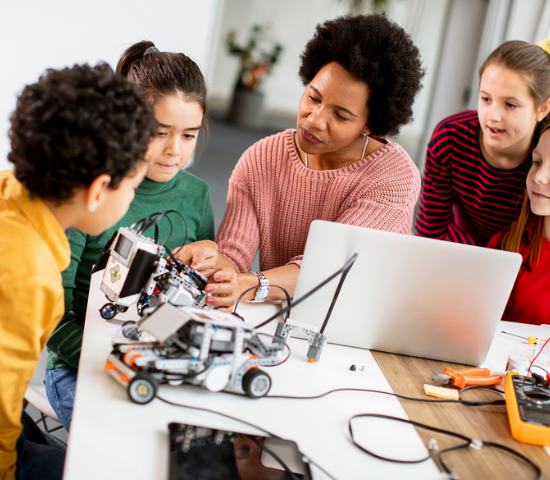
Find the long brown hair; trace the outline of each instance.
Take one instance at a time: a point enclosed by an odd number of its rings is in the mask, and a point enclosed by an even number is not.
[[[521,246],[523,237],[530,234],[530,251],[526,263],[529,271],[534,263],[539,258],[543,243],[543,226],[544,218],[533,213],[530,206],[530,201],[527,191],[524,197],[522,209],[519,218],[513,223],[501,242],[501,249],[507,251],[519,253]]]
[[[529,270],[532,268],[533,262],[538,261],[542,248],[543,242],[543,235],[544,217],[534,214],[531,209],[529,196],[526,190],[521,211],[519,218],[511,225],[509,230],[502,239],[500,248],[503,250],[519,253],[524,236],[529,234],[528,242],[530,245],[530,251],[526,263]],[[538,138],[539,139],[545,131],[550,129],[550,124],[546,124],[540,131]]]
[[[116,74],[123,76],[140,87],[147,102],[152,105],[168,96],[176,96],[184,100],[193,101],[199,104],[203,112],[203,119],[200,130],[205,132],[202,136],[200,151],[204,146],[208,132],[207,107],[207,89],[204,76],[195,62],[182,53],[160,52],[153,42],[144,40],[133,45],[124,52],[120,58],[116,68]]]
[[[539,46],[528,42],[514,40],[505,42],[495,49],[487,58],[479,69],[479,77],[481,78],[486,68],[491,65],[496,65],[504,67],[513,71],[521,75],[524,79],[530,91],[536,107],[541,106],[544,102],[550,98],[550,55]],[[550,122],[550,115],[546,115],[538,124],[535,133],[534,142],[536,142],[542,131]]]

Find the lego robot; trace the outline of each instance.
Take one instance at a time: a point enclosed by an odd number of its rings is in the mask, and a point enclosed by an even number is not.
[[[222,390],[244,393],[253,398],[265,396],[271,388],[271,379],[269,375],[257,367],[278,365],[283,362],[285,343],[264,344],[254,328],[234,315],[217,310],[175,306],[166,302],[147,314],[139,321],[139,329],[155,338],[152,342],[132,342],[115,344],[104,368],[127,390],[129,398],[134,402],[144,404],[154,399],[159,384],[166,383],[173,385],[189,384],[203,387],[215,393]]]
[[[192,306],[202,308],[210,308],[206,303],[207,295],[204,290],[207,280],[203,275],[176,259],[168,249],[130,227],[121,227],[106,246],[92,273],[105,269],[103,280],[100,288],[111,301],[100,308],[100,315],[107,320],[114,318],[118,313],[127,311],[129,306],[136,304],[140,317],[148,309],[167,302],[180,306]],[[163,258],[169,252],[169,258]]]
[[[309,340],[308,360],[314,362],[319,360],[327,339],[323,332],[345,277],[355,260],[356,255],[341,269],[304,296],[256,327],[247,324],[238,315],[206,308],[204,288],[206,284],[206,278],[175,258],[169,250],[143,235],[142,231],[122,226],[115,234],[98,261],[94,271],[105,269],[101,289],[111,302],[100,309],[101,316],[108,319],[136,303],[141,318],[138,322],[123,327],[123,334],[128,341],[116,342],[104,368],[126,389],[131,401],[144,405],[153,400],[161,383],[173,385],[189,384],[203,387],[213,392],[224,391],[243,393],[253,398],[267,396],[272,384],[270,376],[258,367],[279,365],[286,360],[284,350],[291,331],[297,329],[305,333]],[[279,324],[275,336],[258,333],[257,329],[284,314],[341,273],[342,277],[322,329],[288,319]],[[270,344],[260,339],[261,334],[273,339]],[[163,258],[166,251],[171,259]]]

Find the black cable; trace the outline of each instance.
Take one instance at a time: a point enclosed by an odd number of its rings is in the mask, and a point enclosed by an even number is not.
[[[501,405],[505,404],[505,400],[499,400],[488,402],[484,402],[463,400],[429,399],[410,397],[389,392],[375,390],[351,388],[338,388],[318,395],[297,397],[298,396],[268,395],[264,398],[299,399],[317,399],[336,392],[343,391],[353,391],[369,393],[377,393],[396,397],[403,400],[427,403],[459,403],[469,406],[475,407],[493,405]],[[470,446],[473,440],[460,434],[448,431],[409,420],[378,414],[359,414],[351,417],[348,421],[348,426],[353,443],[367,454],[383,460],[392,461],[400,463],[419,463],[428,459],[430,455],[422,460],[410,461],[406,461],[394,460],[379,456],[365,449],[361,446],[357,444],[353,436],[353,431],[350,423],[356,418],[369,416],[373,417],[386,418],[422,427],[432,431],[450,435],[468,441],[464,445],[441,450],[439,454],[439,461],[447,473],[451,473],[447,467],[441,456],[449,451]],[[182,407],[212,413],[237,421],[264,432],[276,438],[280,438],[267,430],[244,420],[216,411],[204,408],[185,405],[172,402],[157,395],[158,399],[170,405]],[[505,450],[523,460],[535,469],[539,475],[536,480],[541,478],[542,473],[539,467],[521,454],[502,445],[486,442],[485,445]],[[495,388],[484,386],[469,386],[461,390],[481,388],[491,390],[503,395],[503,392]],[[332,478],[334,478],[323,469],[317,463],[310,462]],[[223,392],[228,394],[241,396],[242,395],[234,392]]]
[[[151,227],[155,225],[155,243],[159,244],[158,243],[158,228],[157,223],[165,217],[170,223],[171,227],[170,232],[167,237],[161,245],[164,246],[171,236],[173,231],[173,224],[168,216],[170,213],[174,213],[180,217],[183,221],[185,226],[185,235],[183,245],[186,243],[188,235],[188,228],[187,223],[184,217],[178,211],[174,210],[168,210],[162,213],[156,212],[148,217],[135,223],[132,227],[133,228],[138,225],[142,224],[137,233],[142,234]]]
[[[171,220],[168,216],[166,216],[166,220],[168,220],[170,225],[170,231],[167,236],[166,238],[161,245],[162,246],[163,246],[167,243],[171,236],[173,232],[173,224]],[[156,224],[155,225],[156,227]]]
[[[148,229],[151,225],[152,220],[158,216],[161,215],[161,212],[156,212],[152,214],[145,218],[141,226],[138,230],[137,233],[141,235]]]
[[[270,449],[256,440],[253,436],[247,434],[247,437],[255,443],[262,450],[266,452],[282,466],[286,473],[290,476],[292,480],[301,480],[298,478],[294,474],[284,462]]]
[[[142,228],[144,223],[149,220],[149,218],[153,215],[157,215],[161,213],[159,212],[158,212],[153,213],[153,214],[138,220],[132,224],[129,228],[133,230],[137,229],[135,228],[141,225],[142,227],[137,230],[137,234],[141,234]]]
[[[531,368],[538,368],[542,370],[548,375],[550,376],[550,372],[541,366],[539,365],[533,365],[529,368],[533,369]]]
[[[378,418],[395,421],[408,424],[438,433],[451,436],[466,441],[463,443],[440,450],[437,456],[442,468],[447,474],[451,475],[452,473],[443,459],[443,455],[449,452],[469,447],[475,448],[490,447],[499,449],[507,452],[518,458],[526,463],[534,469],[537,475],[536,480],[542,479],[542,471],[538,465],[525,456],[518,452],[513,450],[506,446],[492,442],[482,442],[478,440],[469,438],[461,434],[451,431],[435,427],[411,420],[397,417],[379,414],[358,414],[351,417],[348,421],[348,428],[352,442],[358,448],[364,452],[376,458],[396,463],[412,464],[424,462],[433,456],[431,451],[426,457],[416,460],[403,460],[392,458],[384,457],[374,453],[365,448],[356,441],[353,432],[352,423],[354,419],[367,417]]]
[[[291,310],[292,307],[296,306],[308,298],[316,292],[327,284],[336,277],[342,273],[349,271],[358,256],[357,252],[348,260],[344,266],[321,283],[305,294],[302,297],[290,304],[285,308],[255,327],[257,329],[262,327],[269,323],[278,317]]]
[[[161,397],[157,394],[156,398],[163,402],[174,406],[192,409],[193,410],[202,411],[215,414],[229,419],[249,426],[257,430],[259,430],[277,439],[286,440],[282,438],[263,428],[241,419],[232,416],[224,413],[201,407],[198,407],[176,403],[169,400]],[[314,462],[308,457],[309,462],[314,465],[326,475],[332,479],[336,480],[336,478],[330,474],[318,464]]]
[[[301,397],[274,395],[269,395],[264,398],[301,399],[316,399],[340,391],[353,391],[384,394],[405,400],[428,403],[461,403],[468,406],[476,406],[499,405],[505,404],[505,400],[500,400],[489,402],[482,402],[462,400],[430,399],[403,396],[395,393],[375,390],[348,388],[341,388],[332,390],[316,396]],[[423,427],[441,433],[448,434],[469,442],[463,445],[464,447],[469,446],[472,440],[460,434],[429,426],[424,425],[414,421],[401,419],[398,417],[389,417],[384,415],[374,414],[359,414],[351,417],[348,422],[348,426],[353,443],[359,448],[370,455],[384,460],[395,461],[375,454],[366,450],[355,442],[351,425],[354,418],[358,418],[364,416],[369,416],[394,419],[400,421]],[[204,408],[175,403],[168,400],[157,395],[158,399],[170,405],[182,407],[212,413],[237,421],[264,432],[276,438],[281,438],[265,429],[244,420],[216,411]],[[513,454],[524,460],[539,472],[541,472],[539,467],[521,454],[498,444],[493,444],[488,442],[487,445],[508,450]],[[481,388],[493,390],[499,393],[503,393],[499,390],[484,386],[471,386],[464,389],[468,389]],[[440,452],[440,462],[449,474],[450,472],[441,458],[442,453],[446,453],[451,449],[445,449]],[[421,460],[415,461],[397,461],[400,463],[419,463],[426,460],[429,456]],[[317,464],[311,461],[317,467],[332,478],[334,478]],[[241,395],[233,392],[223,392],[228,394],[237,395]],[[536,480],[540,479],[539,475]]]
[[[437,399],[409,397],[391,392],[388,392],[376,390],[352,388],[338,388],[313,396],[295,396],[273,395],[267,395],[266,398],[296,399],[301,400],[318,399],[333,393],[343,391],[350,391],[382,394],[396,397],[403,400],[427,403],[460,403],[469,406],[475,407],[479,406],[500,405],[504,405],[506,400],[497,400],[488,402],[484,402],[459,399],[460,400]],[[484,386],[471,386],[464,389],[484,388],[488,388]],[[496,392],[503,393],[500,390],[494,389]],[[233,392],[225,392],[229,394]],[[462,390],[459,395],[462,393]]]
[[[354,445],[364,452],[374,457],[384,460],[397,463],[405,463],[409,464],[422,463],[431,457],[430,453],[426,457],[416,460],[399,460],[387,458],[371,452],[356,442],[353,432],[352,423],[354,419],[368,417],[379,418],[398,421],[404,423],[412,424],[416,427],[425,427],[429,430],[439,433],[448,434],[457,438],[459,438],[468,442],[466,445],[470,444],[470,439],[463,435],[437,428],[437,427],[426,426],[418,422],[402,418],[380,414],[357,414],[348,419],[348,429],[352,441]]]
[[[141,220],[132,225],[137,225],[141,224],[141,227],[137,230],[137,234],[139,235],[143,235],[146,230],[151,226],[151,223],[152,219],[161,214],[160,212],[156,212]],[[158,244],[158,237],[159,233],[158,226],[155,225],[154,242],[156,244]]]
[[[538,475],[534,480],[538,480],[542,479],[543,475],[542,471],[539,466],[527,457],[520,453],[504,445],[499,444],[492,442],[482,442],[484,447],[496,448],[504,451],[520,459],[526,463],[534,469]],[[450,469],[446,465],[441,457],[451,449],[451,447],[447,447],[449,448],[442,449],[439,454],[440,460],[443,467],[447,473],[450,473]],[[473,446],[471,444],[467,446]]]
[[[184,269],[185,263],[182,261],[176,258],[175,256],[169,248],[165,246],[165,250],[170,258],[174,263],[178,271],[182,272]]]
[[[145,218],[143,218],[138,220],[132,224],[131,224],[129,228],[132,230],[135,230],[136,227],[142,224],[145,220]]]
[[[338,284],[335,292],[332,299],[329,309],[321,327],[319,331],[320,334],[323,334],[328,324],[329,319],[331,315],[339,295],[344,282],[350,270],[358,256],[357,252],[348,263],[352,262],[349,267],[343,271]]]
[[[242,293],[238,298],[233,309],[233,314],[236,314],[237,307],[239,303],[246,294],[251,291],[259,288],[259,286],[257,286],[249,288]],[[273,287],[281,289],[284,293],[285,294],[288,305],[292,305],[291,304],[290,296],[287,290],[280,286],[276,285],[270,285],[270,288],[274,288]],[[290,314],[290,309],[289,309],[285,318],[285,321],[289,318]],[[257,328],[259,327],[254,327]]]
[[[502,390],[497,389],[497,388],[492,386],[476,385],[472,385],[464,387],[460,390],[460,394],[471,389],[483,389],[496,392],[500,394],[504,395],[505,392]]]

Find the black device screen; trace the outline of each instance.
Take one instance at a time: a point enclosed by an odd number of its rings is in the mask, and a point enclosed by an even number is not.
[[[297,479],[314,480],[307,464],[294,442],[278,439],[275,446],[269,443],[270,447],[266,445],[266,437],[244,434],[170,422],[170,480],[293,480]],[[271,451],[279,460],[278,462],[267,450]]]
[[[133,244],[131,241],[121,234],[118,239],[115,247],[115,251],[119,254],[126,259],[127,259],[132,245]]]
[[[518,375],[513,375],[512,380],[521,420],[524,422],[537,425],[550,426],[550,390],[537,384],[534,378]]]

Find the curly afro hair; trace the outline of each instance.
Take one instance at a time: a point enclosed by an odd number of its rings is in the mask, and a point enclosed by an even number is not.
[[[317,26],[314,37],[309,41],[301,55],[301,63],[299,75],[304,85],[309,84],[322,67],[332,62],[337,62],[356,78],[366,83],[370,91],[367,107],[369,111],[368,127],[373,135],[382,136],[393,136],[398,134],[400,127],[412,121],[412,106],[416,95],[421,88],[421,80],[424,75],[418,50],[407,33],[398,25],[379,14],[338,17]]]
[[[32,197],[38,197],[59,203],[70,199],[79,188],[87,187],[101,174],[111,175],[110,188],[116,189],[124,177],[132,174],[138,162],[144,159],[149,142],[158,127],[151,108],[143,99],[140,90],[127,80],[115,74],[108,64],[100,64],[94,67],[85,64],[59,70],[49,69],[36,83],[26,86],[18,98],[15,110],[11,117],[11,128],[9,132],[12,147],[7,159],[14,164],[15,176],[29,191]]]

